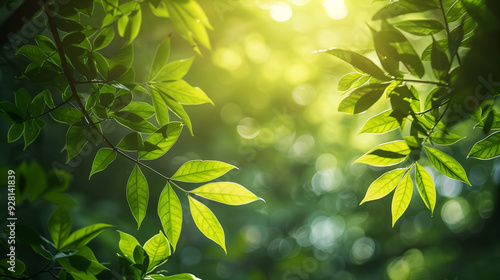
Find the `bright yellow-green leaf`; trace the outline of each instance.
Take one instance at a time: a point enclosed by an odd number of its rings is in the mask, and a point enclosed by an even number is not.
[[[425,145],[425,149],[429,160],[436,169],[443,174],[449,177],[463,182],[469,185],[471,185],[468,179],[465,171],[461,165],[454,158],[443,152],[437,149],[426,146]]]
[[[149,264],[147,270],[149,273],[155,268],[165,262],[171,254],[170,245],[167,239],[161,231],[156,235],[154,236],[145,243],[143,247],[149,257]]]
[[[149,78],[150,81],[154,79],[154,78],[167,62],[170,54],[170,36],[169,36],[158,46],[155,52],[155,53],[151,67]]]
[[[413,182],[408,172],[403,178],[397,188],[394,194],[391,207],[392,217],[392,224],[393,228],[399,218],[401,217],[408,207],[412,197],[413,191]]]
[[[185,182],[205,182],[210,181],[219,177],[225,174],[229,171],[236,168],[235,166],[222,162],[218,161],[202,160],[193,160],[187,162],[180,167],[172,177],[172,180],[180,181]]]
[[[394,165],[403,162],[407,157],[411,151],[406,142],[402,140],[395,141],[386,143],[377,146],[355,161],[354,163],[362,163],[374,166],[379,166],[381,167]]]
[[[105,148],[101,148],[97,153],[94,159],[89,177],[89,179],[94,174],[100,171],[105,170],[110,163],[114,161],[117,155],[117,152],[111,149]]]
[[[353,72],[355,73],[350,73],[346,75],[341,78],[338,84],[338,90],[341,91],[347,91],[351,89],[359,87],[365,84],[371,77],[371,76],[362,74],[357,72]]]
[[[355,89],[346,97],[339,103],[338,111],[350,114],[359,114],[367,110],[377,102],[383,94],[387,84],[372,84]]]
[[[359,133],[359,134],[363,133],[367,133],[380,134],[388,132],[398,128],[400,124],[397,119],[391,116],[393,110],[387,110],[373,117],[366,122],[364,126]]]
[[[431,177],[426,170],[417,163],[416,162],[415,176],[418,190],[422,199],[429,210],[431,210],[431,214],[433,214],[434,209],[436,201],[436,192],[435,187],[433,181]]]
[[[163,229],[174,250],[175,251],[178,240],[181,232],[182,224],[182,210],[180,202],[178,197],[168,182],[167,183],[160,196],[158,204],[158,215],[162,224]]]
[[[167,64],[162,67],[157,76],[153,78],[153,81],[160,81],[158,82],[167,81],[173,81],[182,79],[188,72],[194,60],[194,57],[191,58],[174,61]]]
[[[484,139],[476,143],[471,150],[468,156],[473,158],[485,160],[490,159],[497,158],[500,154],[500,132],[495,132]]]
[[[50,216],[48,224],[49,226],[49,230],[52,240],[58,250],[60,248],[62,243],[64,243],[68,236],[71,230],[72,224],[72,219],[68,211],[64,207],[60,207]]]
[[[193,87],[183,80],[177,80],[159,83],[157,83],[153,86],[162,93],[168,95],[169,97],[182,104],[195,105],[206,103],[211,103],[213,106],[213,101],[206,95],[204,91],[197,87]]]
[[[363,199],[360,204],[360,205],[365,202],[379,199],[384,197],[396,188],[400,182],[403,176],[407,169],[408,168],[403,168],[399,169],[396,169],[385,173],[373,182],[369,187]]]
[[[100,224],[95,224],[85,227],[74,232],[61,244],[60,250],[77,249],[85,245],[94,238],[101,233],[103,229],[109,228],[114,226],[106,224],[98,223]]]
[[[191,214],[196,225],[201,232],[208,238],[215,242],[222,247],[225,252],[227,253],[225,245],[225,238],[223,229],[216,217],[210,209],[203,204],[189,196],[188,195]]]
[[[447,133],[440,131],[436,131],[432,133],[431,133],[429,138],[433,143],[441,145],[451,145],[465,138],[465,137],[455,134],[451,133]]]
[[[149,196],[149,190],[147,181],[140,168],[138,165],[136,165],[130,175],[127,185],[127,200],[131,210],[134,217],[137,222],[139,228],[146,214]]]
[[[124,256],[130,259],[130,260],[134,260],[133,254],[136,247],[136,246],[140,246],[139,242],[137,241],[135,237],[129,234],[119,231],[120,239],[119,243],[119,247]]]
[[[259,200],[259,198],[251,192],[242,186],[236,183],[230,182],[217,182],[204,185],[190,192],[205,198],[229,205],[241,205],[250,203],[254,201]]]
[[[182,130],[182,124],[179,122],[172,122],[166,125],[165,125],[149,136],[144,143],[144,147],[139,153],[139,159],[144,160],[151,160],[156,159],[164,155],[174,144],[178,138]]]

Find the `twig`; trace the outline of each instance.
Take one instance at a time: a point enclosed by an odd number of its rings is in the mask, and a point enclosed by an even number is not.
[[[411,79],[397,78],[392,79],[396,81],[409,82],[418,83],[427,84],[431,84],[446,87],[450,86],[449,85],[445,83],[433,81],[421,80]]]
[[[451,37],[451,32],[449,26],[448,19],[447,21],[446,13],[444,9],[443,0],[440,0],[440,8],[443,18],[445,25],[445,29],[447,34],[448,42]],[[459,54],[457,50],[456,55],[457,59],[460,66],[462,66],[462,62]],[[452,60],[454,59],[452,58],[451,58]]]

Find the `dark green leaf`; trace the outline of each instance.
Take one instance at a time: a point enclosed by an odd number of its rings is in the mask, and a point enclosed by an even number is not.
[[[131,93],[126,91],[120,91],[116,96],[111,106],[110,107],[111,110],[115,112],[121,111],[122,109],[126,107],[131,103],[132,99],[133,98]]]
[[[34,119],[34,120],[27,121],[23,123],[24,125],[24,138],[25,144],[24,149],[25,149],[37,138],[45,124],[42,120],[38,119]]]
[[[15,123],[9,128],[8,135],[8,143],[11,143],[16,141],[23,135],[24,131],[24,124],[22,123]]]
[[[383,19],[396,17],[402,15],[412,13],[416,13],[439,8],[435,2],[431,0],[402,0],[398,1],[394,1],[385,6],[380,10],[373,16],[373,20]]]
[[[140,168],[138,165],[136,165],[130,175],[127,185],[127,200],[130,208],[134,217],[137,222],[139,228],[146,214],[149,196],[149,190],[147,181]]]
[[[23,55],[28,58],[32,60],[42,60],[46,58],[47,58],[47,56],[43,50],[43,49],[37,46],[33,45],[24,45],[19,48],[19,49],[16,54],[19,55]]]
[[[446,14],[447,21],[451,23],[457,21],[464,16],[466,12],[466,8],[463,6],[462,1],[463,0],[456,0],[451,6],[448,10]]]
[[[156,280],[202,280],[198,278],[191,274],[185,273],[181,273],[183,274],[179,274],[168,276],[164,276],[160,274],[152,274],[148,275],[151,279]]]
[[[454,58],[458,51],[458,50],[462,43],[462,41],[464,37],[464,28],[463,30],[465,20],[463,19],[459,26],[451,31],[451,32],[448,37],[448,50],[451,58]]]
[[[15,92],[15,103],[20,112],[25,116],[27,116],[27,114],[28,108],[32,101],[30,94],[28,93],[26,89],[22,88]]]
[[[13,104],[9,102],[5,101],[0,101],[0,109],[2,112],[3,117],[8,121],[13,122],[20,122],[24,121],[23,115],[19,109]]]
[[[43,93],[40,93],[32,100],[31,105],[30,111],[31,116],[36,117],[37,117],[43,114],[45,107],[45,97]]]
[[[156,159],[162,156],[171,148],[178,138],[182,130],[182,124],[179,122],[172,122],[162,127],[152,134],[147,138],[144,144],[144,149],[139,152],[139,159],[144,160],[149,160]]]
[[[94,238],[100,234],[104,229],[109,228],[114,226],[106,224],[98,223],[100,224],[94,224],[75,231],[62,243],[60,248],[61,250],[74,249],[78,249],[83,246],[84,246]]]
[[[58,50],[52,40],[47,37],[43,35],[36,35],[35,38],[35,40],[39,47],[43,49],[44,51],[48,53],[55,52]]]
[[[102,30],[95,38],[93,42],[94,50],[98,50],[103,48],[109,45],[113,39],[114,37],[114,29],[112,26]]]
[[[426,36],[437,33],[445,29],[445,28],[439,21],[433,20],[410,20],[394,23],[394,26],[407,32],[416,35],[422,36]]]
[[[147,133],[151,133],[156,131],[157,129],[155,126],[141,117],[135,114],[130,112],[123,111],[121,112],[117,112],[113,114],[113,118],[119,122],[121,124],[135,131]]]
[[[79,110],[71,107],[58,107],[58,108],[50,112],[51,117],[56,121],[62,123],[64,123],[70,125],[74,124],[82,120],[84,117],[83,113]]]
[[[70,233],[72,225],[72,219],[68,211],[63,207],[59,207],[50,217],[48,222],[49,226],[49,230],[52,240],[55,245],[57,249],[61,249],[63,244],[64,244],[68,237]]]
[[[133,45],[129,44],[118,51],[112,58],[109,63],[109,71],[107,79],[109,81],[117,79],[127,72],[127,70],[131,67],[134,55]]]
[[[448,79],[448,74],[451,65],[448,57],[446,53],[437,42],[433,36],[433,43],[431,55],[431,65],[433,69],[434,75],[438,80],[443,81],[447,81]]]
[[[358,114],[364,112],[377,102],[383,94],[385,89],[389,85],[385,84],[371,84],[366,86],[361,87],[354,90],[345,98],[339,103],[338,111],[347,113],[352,114]]]
[[[117,144],[117,148],[127,151],[137,151],[142,150],[144,146],[141,133],[133,132],[123,137],[121,141]]]

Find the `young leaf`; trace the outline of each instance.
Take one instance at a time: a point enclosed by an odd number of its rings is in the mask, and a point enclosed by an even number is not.
[[[204,198],[208,199],[229,205],[242,205],[250,203],[260,199],[251,192],[242,186],[236,183],[230,182],[216,182],[212,183],[206,184],[190,192],[198,195]]]
[[[232,165],[222,162],[218,161],[200,160],[193,160],[187,162],[180,167],[171,178],[173,180],[185,182],[195,182],[197,183],[210,181],[219,177],[223,175],[236,167]]]
[[[101,148],[97,153],[94,159],[92,166],[91,171],[89,175],[89,179],[94,174],[101,171],[106,169],[109,164],[114,161],[117,155],[117,152],[111,149],[105,148]]]
[[[435,187],[433,181],[431,177],[426,170],[417,163],[416,162],[415,176],[418,190],[423,201],[427,207],[431,212],[431,216],[433,213],[436,201],[436,192]]]
[[[385,173],[374,181],[372,183],[369,187],[363,199],[360,203],[360,205],[368,201],[376,200],[384,197],[397,187],[401,180],[403,175],[407,170],[407,168],[399,168],[401,169],[396,169]]]
[[[395,192],[393,198],[391,207],[392,217],[392,224],[393,228],[399,218],[401,217],[408,207],[412,197],[413,191],[413,182],[408,172],[402,179]]]
[[[123,137],[121,141],[118,143],[116,147],[122,150],[129,151],[137,151],[142,150],[144,146],[141,133],[133,132]]]
[[[155,53],[152,64],[151,65],[151,69],[148,80],[150,81],[154,79],[158,73],[163,67],[167,62],[170,54],[170,36],[169,36],[159,45],[155,52]]]
[[[375,104],[380,98],[383,95],[385,88],[389,85],[385,84],[372,84],[365,86],[361,87],[354,90],[345,98],[340,102],[338,109],[339,112],[344,112],[350,114],[357,114],[361,113],[365,111]]]
[[[431,133],[429,138],[433,143],[441,145],[451,145],[465,138],[465,137],[455,134],[451,133],[447,133],[439,131],[434,131],[436,132]]]
[[[341,78],[338,84],[338,90],[341,91],[347,91],[351,89],[359,87],[365,84],[370,78],[370,76],[361,74],[356,72],[355,73],[351,73],[346,75]]]
[[[422,36],[426,36],[437,33],[445,29],[445,28],[439,21],[433,20],[410,20],[394,23],[394,26],[407,32],[415,35]]]
[[[121,124],[135,131],[147,133],[152,133],[156,131],[157,129],[155,126],[138,115],[135,114],[130,112],[122,111],[121,112],[117,112],[113,114],[113,118]]]
[[[463,182],[469,185],[471,185],[468,179],[465,171],[461,165],[454,158],[439,150],[424,145],[429,160],[436,169],[443,174],[449,177]]]
[[[179,122],[172,122],[162,127],[149,136],[144,143],[144,147],[139,153],[139,159],[144,160],[151,160],[156,159],[164,155],[174,144],[178,138],[181,132],[182,128],[182,124]]]
[[[127,185],[127,200],[130,208],[134,217],[137,222],[139,228],[146,214],[149,196],[149,190],[147,181],[140,168],[138,165],[136,165],[130,175]]]
[[[61,244],[60,249],[61,250],[77,249],[85,245],[102,232],[105,228],[115,227],[107,224],[98,223],[100,224],[95,224],[85,227],[74,232]]]
[[[208,238],[215,242],[222,247],[225,252],[227,253],[225,245],[225,238],[223,229],[216,217],[208,207],[198,201],[194,199],[190,196],[188,196],[191,214],[196,225],[201,232]]]
[[[163,229],[175,252],[177,242],[178,242],[182,226],[182,210],[181,205],[179,199],[172,188],[168,181],[160,196],[158,204],[158,215],[162,224]]]
[[[379,80],[385,81],[389,80],[385,73],[374,63],[370,60],[364,56],[354,52],[348,50],[334,49],[327,50],[320,50],[317,52],[325,52],[329,54],[333,55],[345,61],[355,67]]]
[[[500,132],[495,132],[482,140],[476,143],[471,150],[468,155],[468,157],[485,160],[490,159],[497,158],[500,154]]]
[[[382,134],[391,131],[401,126],[397,119],[391,116],[393,110],[387,110],[373,117],[367,121],[359,133],[360,134],[365,133]]]
[[[11,143],[16,141],[23,135],[24,131],[24,124],[22,123],[15,123],[9,128],[8,135],[8,143]]]
[[[156,235],[154,236],[145,243],[143,247],[149,257],[149,264],[147,270],[149,273],[155,268],[163,263],[167,261],[168,258],[171,254],[169,242],[161,231]]]
[[[135,237],[129,234],[125,233],[121,231],[118,231],[120,236],[119,246],[120,250],[123,254],[126,257],[133,261],[134,260],[133,253],[134,255],[134,250],[136,246],[140,246],[139,242],[137,241]]]
[[[404,161],[410,153],[411,151],[406,142],[402,140],[397,141],[389,142],[377,146],[355,161],[354,163],[362,163],[374,166],[382,167],[387,166],[395,165]]]
[[[73,222],[71,217],[68,211],[64,207],[60,207],[50,216],[48,224],[49,226],[49,231],[53,242],[57,249],[60,249],[62,244],[66,241],[70,233]]]
[[[434,74],[434,75],[438,80],[443,81],[447,81],[448,76],[448,72],[450,69],[451,64],[450,63],[448,57],[446,53],[437,42],[433,36],[433,42],[431,56],[431,64]]]

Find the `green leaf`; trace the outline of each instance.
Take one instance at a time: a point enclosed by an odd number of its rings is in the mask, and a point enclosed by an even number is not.
[[[151,274],[147,276],[151,278],[149,279],[158,280],[200,280],[202,279],[198,278],[191,274],[185,273],[181,273],[183,274],[179,274],[168,276],[164,276],[160,274]]]
[[[337,49],[333,49],[325,50],[321,50],[317,52],[325,52],[329,54],[333,55],[345,61],[361,71],[370,75],[380,80],[385,81],[389,80],[385,73],[374,63],[370,60],[364,56],[354,52],[347,50]]]
[[[34,117],[37,117],[42,115],[44,111],[45,107],[45,98],[44,93],[41,93],[37,95],[33,99],[31,103],[30,112],[31,110],[30,115]]]
[[[451,145],[465,138],[464,136],[457,135],[457,134],[441,132],[442,131],[436,131],[430,134],[430,140],[434,143],[440,145]]]
[[[34,119],[34,120],[27,121],[23,123],[24,125],[24,138],[25,144],[24,149],[26,149],[38,136],[41,130],[45,125],[45,124],[42,120],[38,119]]]
[[[121,90],[117,93],[114,98],[113,102],[110,107],[112,111],[116,112],[120,111],[126,107],[130,104],[133,98],[132,94],[130,92]]]
[[[50,235],[54,244],[57,249],[61,249],[62,245],[67,239],[70,233],[73,222],[71,217],[68,211],[63,207],[59,207],[50,217],[48,222]]]
[[[51,92],[49,90],[45,90],[40,93],[40,94],[44,96],[44,99],[47,106],[52,109],[55,108],[55,107]]]
[[[114,226],[106,224],[98,223],[99,224],[94,224],[75,231],[62,243],[60,249],[63,250],[74,249],[78,249],[83,246],[84,246],[94,238],[100,234],[104,229],[109,228]]]
[[[26,89],[22,88],[15,92],[15,103],[20,112],[24,115],[22,116],[27,116],[27,112],[28,108],[31,103],[32,99],[30,95]]]
[[[118,29],[120,36],[124,38],[129,44],[134,41],[138,34],[141,26],[142,20],[142,14],[140,6],[135,3],[136,8],[127,15],[120,17],[118,21]]]
[[[113,39],[115,34],[113,26],[111,26],[104,29],[95,37],[93,42],[94,50],[99,50],[109,45]]]
[[[149,136],[144,143],[144,148],[139,153],[139,159],[144,160],[151,160],[156,159],[164,155],[174,144],[178,138],[182,130],[182,124],[179,122],[172,122],[162,127]]]
[[[482,140],[476,143],[471,150],[468,155],[468,157],[485,160],[490,159],[497,158],[500,154],[500,132],[495,132]]]
[[[448,37],[448,51],[450,55],[451,58],[454,58],[457,53],[459,48],[461,45],[464,38],[464,29],[465,19],[463,18],[461,23],[454,29],[451,31]]]
[[[118,143],[116,147],[122,150],[129,151],[137,151],[142,150],[144,146],[141,133],[133,132],[123,137],[121,141]]]
[[[431,64],[434,74],[434,75],[438,80],[443,81],[447,81],[448,79],[448,73],[450,69],[451,64],[446,53],[437,42],[433,36],[433,42],[431,56]]]
[[[338,90],[341,91],[347,91],[351,89],[359,87],[365,84],[370,78],[370,76],[365,75],[355,72],[356,73],[351,73],[346,75],[341,78],[338,84]]]
[[[384,197],[397,187],[406,171],[407,171],[407,168],[402,168],[400,169],[396,169],[385,173],[374,181],[372,183],[369,187],[363,199],[360,203],[360,205],[368,201],[376,200]]]
[[[57,51],[56,45],[54,44],[52,40],[47,37],[43,35],[36,35],[35,38],[35,40],[39,47],[43,49],[44,51],[48,53],[55,52]]]
[[[90,248],[85,246],[78,248],[78,251],[74,254],[66,258],[59,258],[58,261],[64,269],[70,273],[74,278],[79,279],[96,279],[94,276],[107,269],[107,268],[98,262],[94,254]]]
[[[19,109],[13,104],[9,102],[5,101],[0,101],[0,109],[2,112],[3,117],[8,121],[13,122],[23,122],[25,117],[23,117],[23,115]]]
[[[64,123],[70,125],[74,124],[78,122],[84,118],[84,117],[83,113],[79,110],[75,108],[69,107],[59,107],[54,110],[50,112],[51,117],[56,121],[62,123]]]
[[[129,234],[125,233],[121,231],[118,231],[120,236],[119,247],[120,251],[124,254],[123,255],[133,261],[134,259],[134,250],[136,246],[140,246],[139,242],[137,241],[135,237]]]
[[[167,261],[168,258],[171,254],[169,242],[161,231],[154,236],[145,243],[143,247],[147,253],[149,257],[150,261],[148,266],[147,271],[150,272],[155,268],[163,263]]]
[[[185,182],[207,182],[222,176],[229,171],[236,168],[235,166],[222,162],[218,161],[200,160],[193,160],[187,162],[180,167],[171,178],[173,180]]]
[[[467,177],[467,175],[463,168],[454,158],[439,150],[424,145],[429,160],[436,169],[443,174],[449,177],[463,182],[469,185],[471,185]]]
[[[131,67],[134,55],[133,44],[128,44],[128,45],[119,50],[112,58],[109,63],[109,72],[107,78],[108,81],[115,80],[119,78],[126,73],[129,68]]]
[[[147,103],[143,102],[132,101],[129,105],[122,110],[122,111],[126,112],[130,112],[135,114],[145,119],[147,119],[151,117],[155,114],[155,110],[153,106],[152,106]]]
[[[188,196],[191,214],[195,223],[198,228],[206,237],[215,242],[223,248],[227,255],[225,244],[225,238],[223,229],[216,217],[208,207],[198,201],[194,199],[190,196]]]
[[[350,114],[357,114],[361,113],[365,111],[375,104],[380,98],[383,95],[385,88],[389,85],[385,84],[372,84],[365,86],[361,87],[354,90],[346,97],[339,103],[338,111]]]
[[[150,89],[155,115],[157,121],[161,126],[168,124],[170,120],[169,115],[169,109],[166,102],[164,100],[158,90],[154,89]]]
[[[413,191],[413,182],[410,175],[407,173],[402,179],[395,192],[393,198],[391,207],[392,217],[392,224],[393,228],[397,221],[403,214],[409,206],[412,197]]]
[[[150,260],[148,255],[142,246],[138,245],[134,248],[133,257],[133,262],[137,265],[134,265],[135,267],[140,269],[142,272],[143,275],[147,272],[147,268],[149,265]]]
[[[410,153],[411,151],[406,142],[402,140],[385,143],[377,146],[355,161],[354,163],[362,163],[374,166],[379,166],[379,167],[395,165],[404,161]]]
[[[467,11],[465,7],[463,6],[462,1],[463,0],[456,0],[451,6],[448,10],[446,14],[447,21],[451,23],[457,21],[465,15]]]
[[[174,250],[175,251],[178,240],[181,232],[182,224],[182,210],[181,205],[179,199],[172,188],[168,181],[160,196],[158,204],[158,215],[162,224],[163,229]]]
[[[423,52],[421,56],[421,60],[424,61],[430,61],[431,59],[432,50],[433,46],[433,43],[431,43]],[[448,47],[448,40],[444,39],[436,41],[439,45],[441,49],[447,49]]]
[[[159,45],[155,52],[155,53],[151,67],[151,69],[148,80],[150,81],[153,80],[167,62],[170,54],[170,36],[169,36]]]
[[[394,1],[386,5],[373,16],[373,20],[391,18],[399,16],[406,14],[423,12],[434,9],[438,9],[439,7],[434,1],[430,0],[402,0],[398,1]]]
[[[191,57],[191,58],[174,61],[163,66],[156,76],[151,80],[156,81],[173,81],[182,79],[188,72],[193,62],[194,58],[195,57]]]
[[[150,90],[152,97],[157,119],[159,122],[161,124],[168,120],[168,113],[167,108],[171,110],[175,114],[183,121],[193,135],[191,120],[181,104],[177,101],[173,99],[168,95],[164,92],[160,91],[152,86]]]
[[[359,133],[360,134],[365,133],[382,134],[391,131],[401,126],[397,119],[390,115],[394,112],[391,110],[387,110],[369,119],[365,124]]]
[[[15,123],[9,128],[8,135],[8,143],[11,143],[16,141],[23,135],[24,131],[24,124],[22,123]]]
[[[146,214],[149,196],[149,190],[147,181],[140,168],[138,165],[136,165],[130,175],[127,185],[127,200],[130,208],[134,217],[137,222],[139,228]]]
[[[22,55],[32,60],[42,60],[47,58],[47,56],[43,50],[43,49],[37,46],[33,45],[24,45],[19,48],[19,49],[16,54],[17,55]]]
[[[423,201],[427,207],[431,212],[432,216],[434,211],[436,200],[436,192],[435,187],[433,181],[431,177],[426,170],[417,163],[416,162],[415,176],[418,190]]]
[[[394,26],[407,32],[416,35],[422,36],[426,36],[437,33],[445,29],[445,28],[439,21],[433,20],[410,20],[394,23]]]
[[[210,103],[214,105],[212,100],[198,87],[193,87],[183,80],[177,80],[175,81],[159,83],[154,84],[154,87],[162,94],[168,95],[169,97],[182,104],[195,105],[206,103]]]
[[[94,159],[89,177],[89,179],[94,174],[101,171],[106,169],[109,164],[114,161],[117,155],[117,152],[111,149],[105,148],[101,148],[97,153]]]
[[[121,124],[131,129],[132,130],[140,132],[149,133],[155,132],[157,129],[155,126],[138,115],[135,114],[130,112],[122,111],[121,112],[117,112],[113,114],[113,118]]]
[[[230,182],[216,182],[207,184],[206,184],[191,191],[190,192],[198,195],[204,198],[208,199],[229,205],[242,205],[250,203],[254,201],[259,200],[259,198],[251,192],[242,186],[236,183]]]
[[[66,146],[62,149],[67,151],[68,156],[67,163],[74,157],[80,153],[83,148],[88,142],[88,136],[94,130],[87,125],[83,124],[80,122],[74,124],[69,127],[66,136]]]

